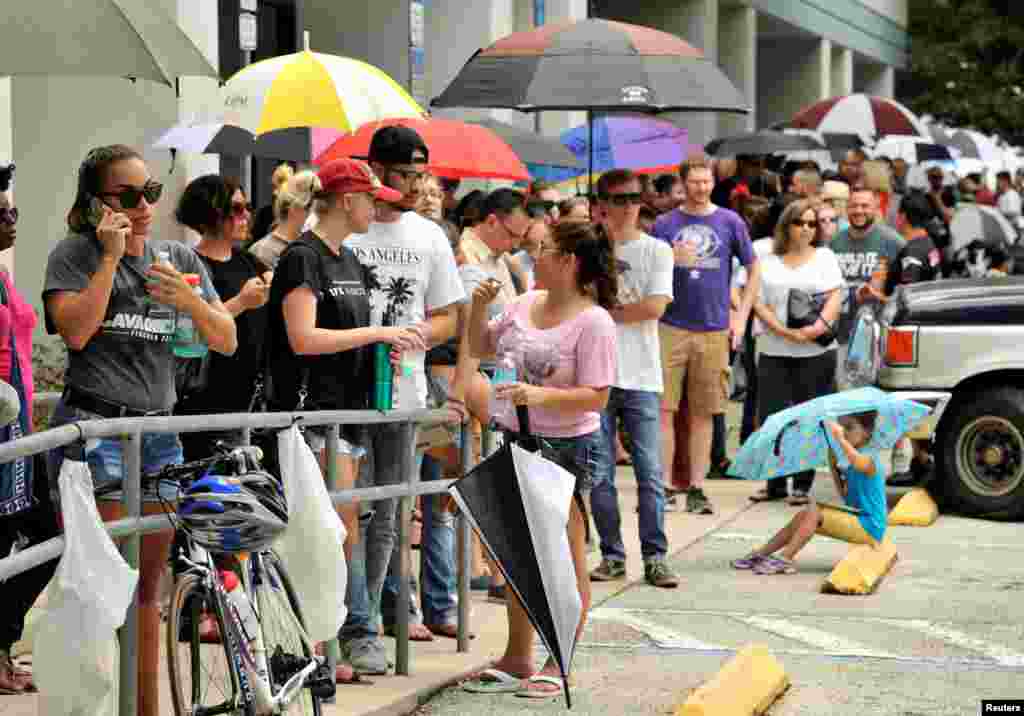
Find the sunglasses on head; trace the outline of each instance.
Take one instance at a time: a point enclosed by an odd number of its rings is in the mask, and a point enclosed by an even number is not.
[[[148,204],[154,204],[160,199],[163,189],[163,184],[155,181],[148,181],[141,189],[131,188],[125,188],[118,192],[104,192],[99,195],[103,197],[117,197],[122,208],[127,209],[134,209],[138,206],[142,198],[145,198]]]
[[[615,206],[622,207],[628,204],[638,205],[643,203],[642,194],[638,192],[634,193],[605,194],[601,199]]]
[[[5,224],[10,226],[14,226],[17,223],[19,215],[17,208],[8,208],[0,208],[0,224]]]

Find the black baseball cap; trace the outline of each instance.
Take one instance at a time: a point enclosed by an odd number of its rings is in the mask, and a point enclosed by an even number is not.
[[[384,164],[401,164],[424,163],[428,160],[429,155],[427,146],[421,137],[414,129],[405,126],[394,125],[383,127],[377,130],[372,138],[367,159]],[[421,157],[417,156],[417,152],[421,153]]]

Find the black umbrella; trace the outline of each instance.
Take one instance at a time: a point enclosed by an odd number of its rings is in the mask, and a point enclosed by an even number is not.
[[[752,132],[715,139],[704,147],[708,154],[717,156],[758,155],[779,154],[801,151],[822,151],[827,149],[825,144],[813,136],[804,134],[795,134],[772,130],[763,130],[756,132]]]
[[[749,104],[720,68],[699,50],[675,36],[648,27],[598,19],[546,24],[533,30],[512,34],[475,53],[445,90],[430,102],[433,107],[511,108],[526,112],[546,110],[567,110],[647,112],[687,111],[749,113]],[[592,176],[593,159],[591,155],[587,173]]]
[[[480,125],[499,135],[513,150],[523,163],[577,169],[585,168],[576,157],[560,140],[551,138],[493,119],[481,119],[479,120],[467,120],[467,123]]]
[[[261,135],[258,139],[246,129],[226,123],[211,123],[207,124],[187,124],[175,126],[163,134],[152,146],[158,148],[202,154],[216,154],[232,156],[252,156],[260,158],[296,161],[311,161],[313,147],[312,130],[308,128],[294,128],[277,130]]]
[[[573,563],[566,535],[566,530],[575,482],[574,476],[543,456],[544,446],[528,439],[517,445],[508,441],[498,450],[450,488],[450,492],[492,556],[561,671],[567,707],[571,708],[568,675],[575,646],[575,637],[582,611]],[[520,426],[526,435],[529,431],[525,408],[518,408]]]

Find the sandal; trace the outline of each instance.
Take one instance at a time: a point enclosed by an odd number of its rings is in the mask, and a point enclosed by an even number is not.
[[[462,684],[463,690],[470,693],[491,694],[517,693],[525,687],[526,679],[514,676],[494,667],[483,670],[475,677]]]
[[[793,562],[782,557],[769,556],[762,559],[758,564],[753,567],[753,573],[760,575],[793,574],[797,572],[796,568]]]
[[[8,652],[0,652],[0,695],[16,695],[25,693],[26,689],[25,685],[17,674],[17,670]]]
[[[756,502],[765,502],[783,500],[787,498],[787,493],[774,493],[765,488],[763,488],[753,495],[749,496],[749,500]]]
[[[524,686],[515,694],[519,697],[537,699],[546,699],[559,697],[563,695],[564,689],[564,684],[560,677],[544,674],[537,674],[524,681]],[[530,688],[532,686],[541,685],[557,687],[553,690],[545,688]]]
[[[810,500],[807,492],[802,490],[793,490],[792,494],[786,499],[787,504],[791,506],[801,506],[809,504]]]

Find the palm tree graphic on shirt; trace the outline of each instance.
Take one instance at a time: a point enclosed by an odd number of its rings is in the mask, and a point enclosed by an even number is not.
[[[397,321],[405,312],[405,307],[412,301],[414,282],[406,277],[397,276],[390,279],[387,285],[383,290],[387,298],[387,302],[383,316],[383,325],[398,325]]]

